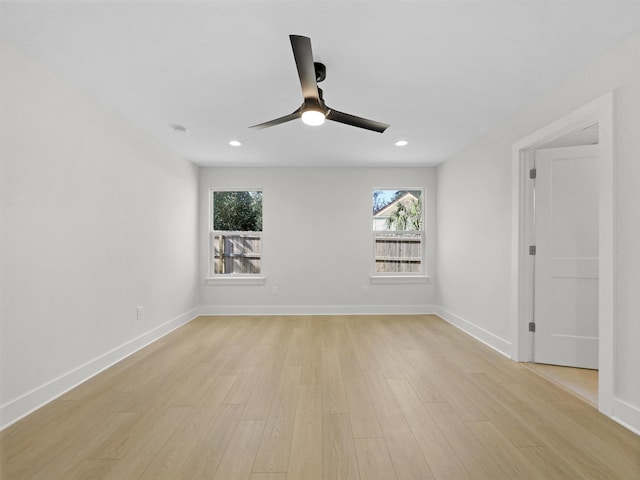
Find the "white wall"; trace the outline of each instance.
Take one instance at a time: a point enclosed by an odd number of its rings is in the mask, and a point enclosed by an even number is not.
[[[0,277],[1,301],[0,424],[4,426],[193,316],[198,302],[198,227],[197,168],[175,155],[88,96],[2,42],[1,124],[1,250]],[[144,306],[144,318],[136,321],[136,306]]]
[[[640,161],[640,34],[636,34],[501,125],[438,168],[438,242],[439,288],[437,301],[445,313],[476,330],[489,332],[502,340],[493,343],[508,354],[515,339],[515,320],[510,318],[511,286],[511,192],[512,144],[609,91],[614,91],[614,163],[616,182],[615,236],[616,240],[615,279],[615,364],[614,371],[616,416],[626,424],[640,431],[640,377],[636,371],[640,362],[640,273],[640,217],[637,212],[640,201]]]
[[[430,311],[434,300],[435,262],[435,168],[325,168],[280,168],[260,169],[202,168],[200,177],[201,275],[201,303],[210,313],[409,313]],[[427,263],[432,282],[419,284],[369,284],[372,271],[372,190],[380,188],[426,187]],[[264,286],[206,285],[208,261],[209,190],[213,189],[263,189],[263,241],[262,272],[267,277]],[[368,296],[361,293],[361,286],[367,286]],[[278,295],[272,295],[272,286],[278,286]]]

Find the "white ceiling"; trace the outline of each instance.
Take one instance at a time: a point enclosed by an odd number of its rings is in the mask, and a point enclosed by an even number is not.
[[[54,1],[36,1],[0,2],[0,37],[37,59],[198,165],[237,166],[434,166],[460,151],[494,125],[502,121],[633,32],[640,30],[640,0],[579,0],[271,1]],[[321,84],[327,104],[341,111],[391,124],[385,133],[381,134],[331,122],[319,127],[307,127],[298,120],[263,130],[251,130],[247,127],[290,113],[300,106],[302,97],[288,34],[310,36],[315,59],[327,65],[327,79]],[[190,133],[177,134],[169,125],[184,125]],[[243,146],[234,148],[228,145],[230,139],[242,140]],[[393,146],[398,138],[410,141],[406,147]]]

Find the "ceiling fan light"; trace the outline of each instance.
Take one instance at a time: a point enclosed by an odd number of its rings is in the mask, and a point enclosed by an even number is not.
[[[322,125],[325,121],[325,115],[322,111],[314,109],[308,109],[303,112],[301,117],[303,122],[307,125],[313,126],[317,126]]]

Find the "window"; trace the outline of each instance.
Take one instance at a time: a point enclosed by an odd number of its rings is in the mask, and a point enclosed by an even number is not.
[[[423,189],[377,189],[373,191],[372,218],[374,245],[374,276],[416,276],[425,274],[424,261],[424,245],[425,241],[423,203]]]
[[[211,191],[210,258],[210,265],[209,269],[210,277],[221,276],[246,276],[259,275],[261,271],[262,229],[262,192],[258,190],[251,191]]]

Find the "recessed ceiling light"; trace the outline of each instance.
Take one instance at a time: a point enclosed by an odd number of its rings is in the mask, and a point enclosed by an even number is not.
[[[237,147],[241,146],[243,144],[240,141],[236,140],[232,140],[228,142],[230,146]]]
[[[183,134],[187,134],[189,131],[185,126],[177,124],[171,124],[170,126],[175,132]]]
[[[395,146],[402,147],[402,146],[406,146],[408,143],[408,141],[404,140],[399,140],[395,142]]]

